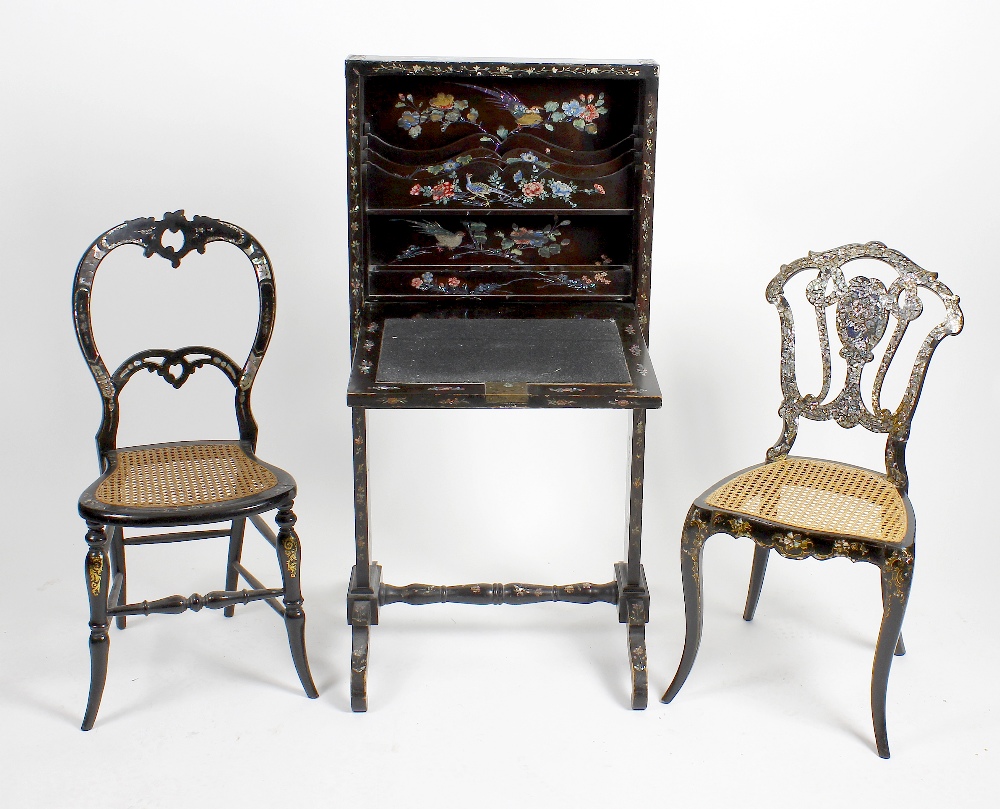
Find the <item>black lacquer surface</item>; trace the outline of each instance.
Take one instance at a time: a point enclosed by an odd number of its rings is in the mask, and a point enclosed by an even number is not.
[[[376,382],[457,384],[487,381],[569,384],[608,383],[628,384],[630,377],[617,327],[613,320],[489,319],[386,319]]]

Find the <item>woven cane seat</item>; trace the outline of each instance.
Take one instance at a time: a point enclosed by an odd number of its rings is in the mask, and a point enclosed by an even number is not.
[[[226,502],[253,496],[273,488],[278,483],[275,474],[248,455],[238,443],[168,445],[118,451],[116,464],[112,472],[98,487],[95,494],[97,500],[108,505],[143,508],[184,507]]]
[[[723,484],[705,499],[706,505],[786,525],[792,528],[859,537],[890,543],[903,542],[907,532],[907,510],[899,493],[885,476],[865,469],[821,460],[787,457],[748,470]]]

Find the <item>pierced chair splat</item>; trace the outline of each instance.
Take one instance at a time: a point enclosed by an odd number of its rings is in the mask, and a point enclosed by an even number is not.
[[[717,532],[753,539],[755,546],[744,620],[752,620],[759,600],[770,550],[792,560],[844,558],[875,564],[881,571],[883,615],[873,664],[871,702],[877,753],[889,758],[885,712],[887,684],[892,657],[906,652],[900,631],[911,585],[915,555],[915,519],[908,492],[905,452],[913,416],[932,355],[942,339],[960,332],[964,323],[958,297],[932,273],[921,268],[900,253],[876,241],[810,254],[783,267],[767,287],[767,300],[777,307],[781,326],[782,433],[766,454],[766,462],[738,472],[714,485],[694,501],[686,517],[681,539],[681,565],[687,624],[684,651],[677,671],[662,700],[669,703],[682,687],[695,661],[702,633],[702,552],[705,541]],[[789,456],[801,418],[834,422],[845,429],[860,425],[872,433],[886,434],[885,474],[829,460]],[[822,363],[821,391],[817,394],[802,394],[796,367],[796,333],[785,285],[799,273],[816,273],[804,288],[807,301],[814,311]],[[893,410],[882,405],[883,386],[906,333],[925,310],[921,292],[929,301],[937,298],[945,313],[921,342],[898,403]],[[880,279],[848,272],[851,261],[872,259],[896,271],[887,288]],[[830,348],[831,317],[846,367],[844,386],[836,393]],[[877,357],[882,357],[867,375],[864,371]]]
[[[91,687],[82,730],[92,729],[100,706],[107,674],[110,618],[123,630],[129,615],[178,614],[187,610],[220,609],[230,618],[236,605],[264,601],[284,618],[293,662],[307,697],[319,696],[309,670],[305,645],[305,616],[300,586],[300,543],[294,528],[296,483],[288,473],[255,457],[258,430],[250,408],[251,389],[271,336],[275,313],[274,281],[270,261],[260,244],[250,234],[232,224],[199,215],[189,220],[178,210],[159,219],[132,219],[102,234],[85,253],[77,269],[73,294],[73,313],[78,342],[102,397],[103,415],[97,438],[101,476],[80,495],[79,512],[87,522],[85,572],[90,608]],[[110,374],[97,348],[91,321],[91,300],[95,273],[108,254],[125,244],[142,246],[145,257],[160,256],[176,268],[190,251],[204,252],[209,242],[231,243],[246,254],[256,275],[259,298],[257,332],[249,355],[242,368],[221,351],[205,346],[146,350],[135,353]],[[120,393],[140,369],[157,375],[177,390],[203,367],[217,368],[233,383],[239,439],[181,442],[117,448]],[[125,550],[128,546],[166,543],[228,536],[229,544],[224,590],[128,603]],[[241,562],[247,519],[276,550],[283,586],[266,588]],[[229,527],[125,536],[125,529],[173,528],[229,522]],[[184,236],[180,247],[164,245],[163,236],[167,231]],[[276,533],[261,516],[276,509]],[[236,590],[241,577],[250,587]]]

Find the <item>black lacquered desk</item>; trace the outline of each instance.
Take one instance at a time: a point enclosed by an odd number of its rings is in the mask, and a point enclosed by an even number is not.
[[[355,57],[347,62],[352,339],[352,370],[346,398],[353,414],[356,561],[348,590],[348,620],[352,628],[351,694],[353,710],[366,710],[370,627],[379,623],[380,607],[395,603],[527,604],[548,601],[614,604],[628,632],[633,708],[647,706],[645,631],[649,599],[640,553],[646,410],[661,406],[661,396],[647,350],[657,69],[651,62],[617,64],[403,61]],[[385,584],[369,545],[366,411],[371,408],[614,408],[631,412],[626,560],[614,565],[614,580],[599,584],[476,583],[450,586]]]

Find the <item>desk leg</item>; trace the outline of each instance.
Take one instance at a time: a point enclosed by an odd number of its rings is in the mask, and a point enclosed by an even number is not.
[[[356,563],[353,569],[347,597],[347,618],[352,630],[352,642],[350,688],[352,711],[362,712],[367,710],[367,678],[370,626],[378,623],[378,590],[380,571],[378,565],[371,563],[368,522],[369,518],[366,434],[366,411],[362,408],[352,408]]]
[[[637,710],[647,708],[648,695],[647,658],[645,639],[645,625],[648,621],[649,605],[649,593],[640,559],[641,543],[646,411],[641,409],[632,410],[632,422],[629,463],[629,513],[626,542],[626,562],[616,565],[616,576],[619,587],[619,620],[628,626],[628,645],[632,679],[632,708]]]

